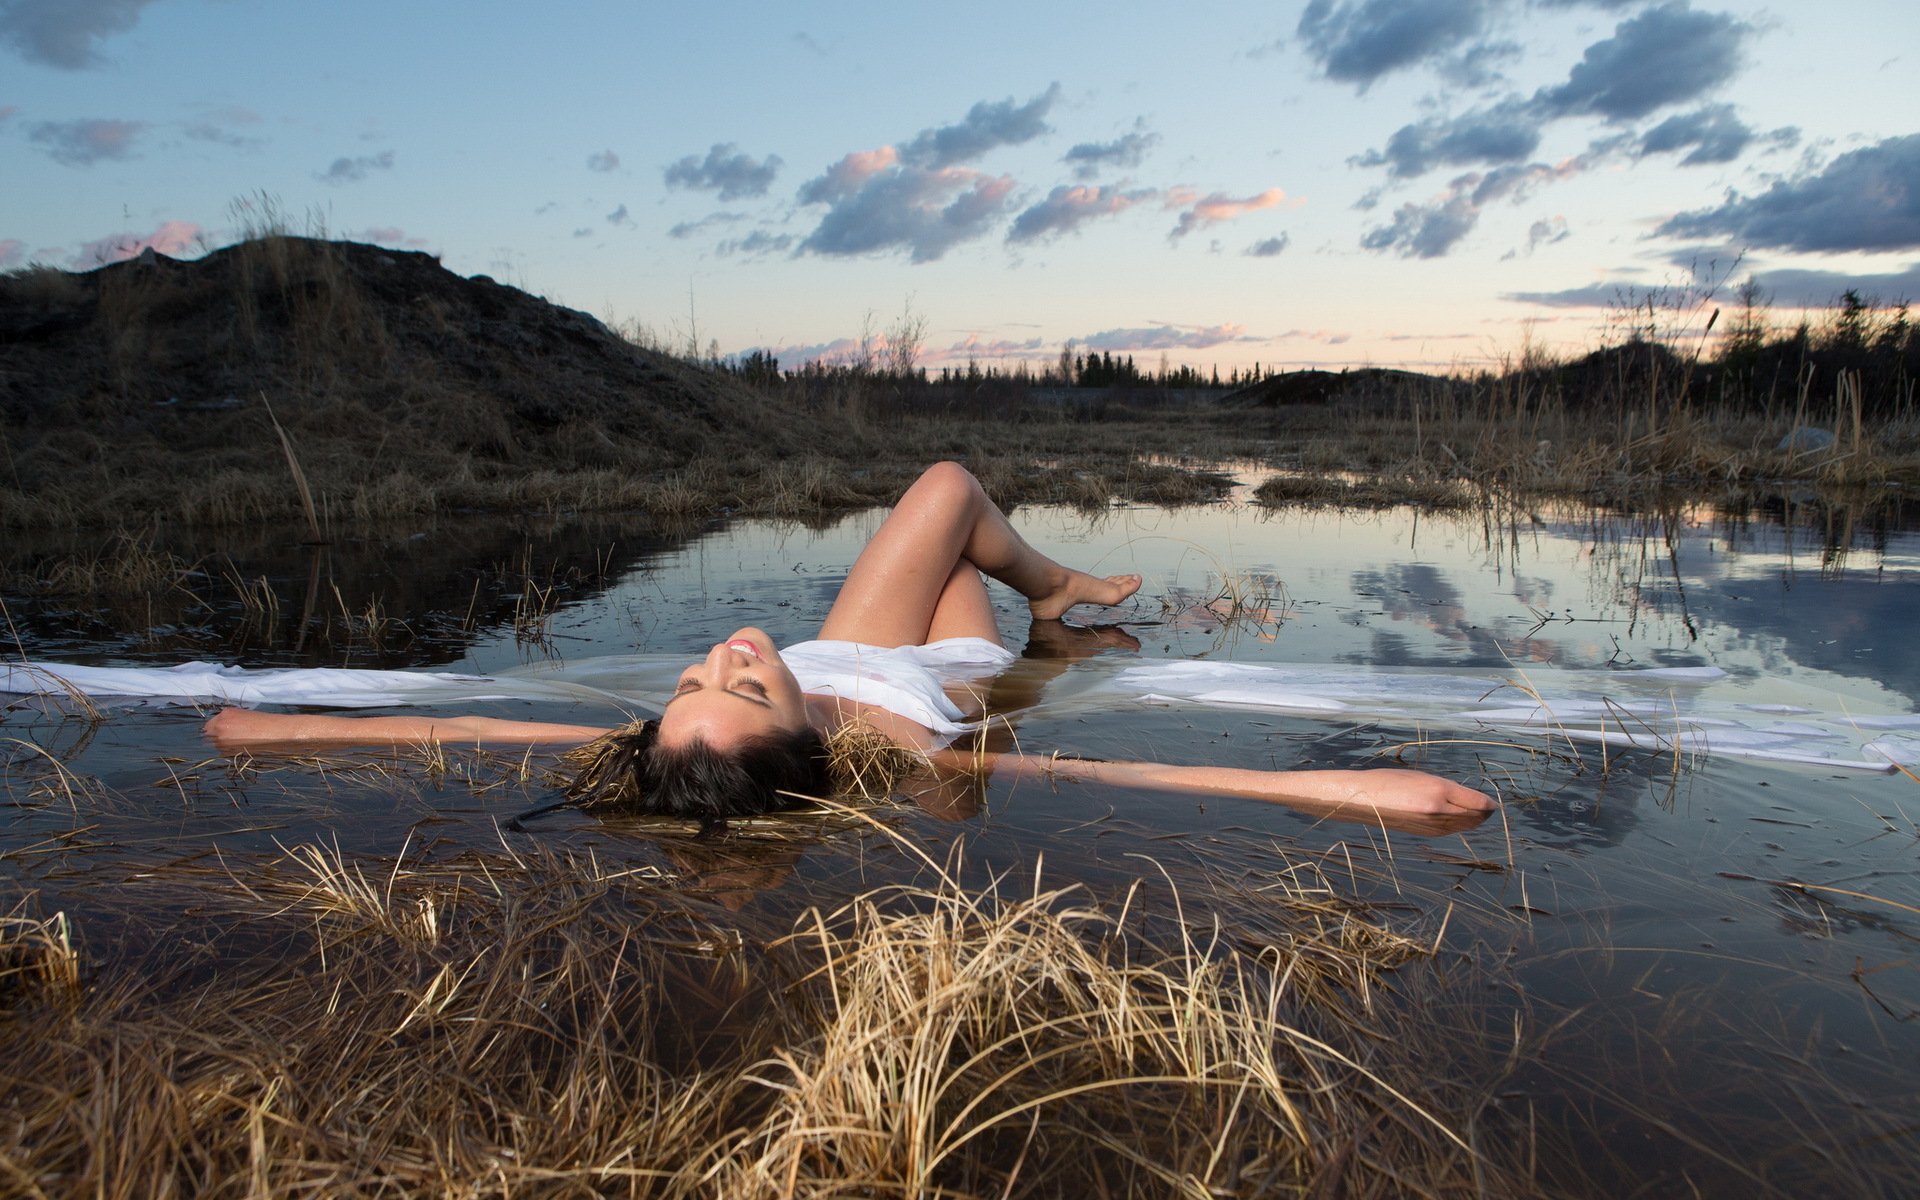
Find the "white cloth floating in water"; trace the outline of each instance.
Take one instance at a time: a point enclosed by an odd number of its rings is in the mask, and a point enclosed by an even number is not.
[[[1775,681],[1766,701],[1746,702],[1746,690],[1714,667],[1578,671],[1541,667],[1498,674],[1397,671],[1334,665],[1272,665],[1196,660],[1094,660],[1077,665],[1050,690],[1038,710],[1047,713],[1131,703],[1200,705],[1420,728],[1487,730],[1661,752],[1722,755],[1861,770],[1892,771],[1896,764],[1920,763],[1920,714],[1850,714],[1841,697],[1801,687],[1790,704],[1774,699],[1792,685]],[[61,694],[70,687],[93,698],[134,697],[181,702],[358,708],[506,700],[593,701],[613,708],[657,710],[670,694],[685,657],[605,656],[572,663],[539,663],[491,675],[349,669],[247,669],[195,662],[169,668],[101,668],[49,664],[0,667],[0,692]],[[982,656],[956,665],[990,673],[1004,659]]]
[[[1188,703],[1217,708],[1241,708],[1417,726],[1484,728],[1662,752],[1724,755],[1888,772],[1898,763],[1920,761],[1920,741],[1872,735],[1879,730],[1920,729],[1920,715],[1853,716],[1810,705],[1740,702],[1724,671],[1711,667],[1573,671],[1540,667],[1498,676],[1383,671],[1339,666],[1275,666],[1200,660],[1144,663],[1124,669],[1114,678],[1114,687],[1147,703]]]
[[[352,708],[507,700],[599,701],[620,709],[659,709],[671,694],[686,659],[660,656],[615,656],[565,663],[539,663],[492,675],[322,668],[246,669],[196,661],[172,667],[113,668],[47,664],[0,666],[0,692],[59,694],[73,690],[94,700],[121,698],[251,706],[276,705]],[[781,654],[805,692],[870,703],[898,714],[949,740],[978,726],[944,693],[944,685],[992,676],[1014,658],[999,644],[975,637],[961,637],[918,646],[883,648],[842,641],[810,641],[788,646]]]

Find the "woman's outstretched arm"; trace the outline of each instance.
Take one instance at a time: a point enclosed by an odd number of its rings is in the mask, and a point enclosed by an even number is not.
[[[270,713],[240,708],[225,708],[206,721],[204,734],[222,751],[328,745],[414,744],[427,742],[520,744],[586,742],[608,731],[604,728],[520,721],[476,716],[342,716],[300,713]]]
[[[1066,779],[1165,792],[1245,798],[1283,804],[1309,813],[1388,826],[1418,833],[1448,833],[1476,825],[1494,810],[1495,802],[1482,792],[1425,772],[1394,768],[1282,771],[1067,758],[1043,758],[1011,753],[985,753],[949,748],[931,756],[937,766],[965,770],[1012,770],[1020,777],[1049,780]]]

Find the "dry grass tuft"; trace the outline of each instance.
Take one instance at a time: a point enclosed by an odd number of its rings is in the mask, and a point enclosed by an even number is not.
[[[1365,1195],[1402,1172],[1442,1191],[1467,1184],[1477,1157],[1442,1118],[1324,1034],[1358,1011],[1329,988],[1307,1002],[1293,972],[1301,957],[1336,952],[1360,975],[1376,975],[1411,945],[1388,936],[1367,954],[1315,935],[1313,949],[1232,950],[1219,930],[1161,949],[1128,927],[1133,897],[1113,916],[1067,888],[1007,901],[996,888],[975,896],[951,885],[864,895],[833,914],[813,917],[783,945],[817,964],[790,992],[804,1024],[821,1032],[751,1068],[750,1076],[774,1098],[761,1121],[713,1154],[712,1181],[727,1195],[1246,1194],[1345,1185]],[[1363,1135],[1394,1165],[1384,1176],[1342,1160],[1342,1146]]]
[[[0,1018],[30,995],[65,1007],[80,998],[80,960],[73,943],[70,925],[64,911],[42,919],[27,915],[24,900],[12,912],[0,917]]]

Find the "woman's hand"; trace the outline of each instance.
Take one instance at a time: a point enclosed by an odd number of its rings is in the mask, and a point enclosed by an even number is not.
[[[1367,806],[1378,810],[1420,815],[1487,814],[1497,806],[1485,793],[1422,771],[1397,768],[1370,768],[1357,770],[1300,772],[1272,772],[1280,795],[1276,799],[1298,795],[1302,782],[1309,784],[1314,799]]]

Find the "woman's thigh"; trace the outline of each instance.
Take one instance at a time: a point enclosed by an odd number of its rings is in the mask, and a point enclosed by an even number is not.
[[[925,640],[931,642],[958,637],[979,637],[999,645],[1001,641],[985,582],[980,573],[971,563],[963,559],[955,567],[944,587],[931,619]]]

